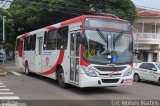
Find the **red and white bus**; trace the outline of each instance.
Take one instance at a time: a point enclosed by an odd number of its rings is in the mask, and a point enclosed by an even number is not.
[[[16,65],[23,68],[26,74],[33,73],[58,80],[58,82],[61,87],[65,87],[67,83],[80,87],[100,87],[111,86],[128,85],[132,85],[133,79],[132,64],[133,66],[133,38],[130,24],[128,21],[117,18],[110,16],[100,16],[88,15],[84,15],[72,19],[40,29],[27,33],[21,35],[17,37],[16,42]]]

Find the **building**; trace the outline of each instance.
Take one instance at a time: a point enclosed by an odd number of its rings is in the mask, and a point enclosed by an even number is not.
[[[137,18],[133,24],[133,29],[134,39],[135,49],[139,49],[137,50],[139,51],[137,57],[139,60],[148,61],[156,61],[160,62],[160,10],[151,10],[137,7],[136,9],[137,11],[138,16]]]

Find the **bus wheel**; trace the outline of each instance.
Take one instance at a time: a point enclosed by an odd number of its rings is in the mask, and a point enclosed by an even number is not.
[[[58,78],[58,83],[60,87],[65,88],[66,86],[66,84],[64,80],[64,73],[62,68],[61,68],[57,70],[58,72],[57,78],[58,76],[57,80]]]
[[[138,74],[135,74],[134,76],[134,80],[135,82],[139,82],[140,80],[140,78]]]
[[[29,71],[28,64],[26,61],[25,66],[25,74],[28,75],[29,75]]]

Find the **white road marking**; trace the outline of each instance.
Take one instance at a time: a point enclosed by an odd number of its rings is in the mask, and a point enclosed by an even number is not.
[[[0,88],[7,87],[5,86],[0,86]]]
[[[9,89],[0,89],[0,91],[9,91]]]
[[[0,100],[14,100],[21,99],[17,96],[7,96],[9,97],[5,96],[4,97],[0,97]]]
[[[13,92],[0,92],[0,95],[6,95],[15,94]]]
[[[21,99],[17,96],[10,96],[14,94],[14,92],[8,92],[11,90],[7,89],[3,89],[7,86],[2,85],[4,84],[2,83],[0,83],[1,84],[0,87],[0,100],[16,100]],[[5,96],[4,97],[4,95],[5,95]]]
[[[4,67],[7,68],[19,68],[17,67]]]
[[[11,73],[12,73],[18,76],[19,76],[23,75],[17,72],[12,71]]]
[[[0,85],[3,85],[3,83],[0,83]]]

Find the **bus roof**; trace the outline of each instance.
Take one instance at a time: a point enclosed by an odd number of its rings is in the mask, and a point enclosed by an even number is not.
[[[22,37],[23,38],[25,36],[35,34],[41,32],[50,30],[55,29],[57,29],[64,26],[77,22],[82,22],[87,18],[104,18],[113,20],[117,20],[125,22],[130,22],[122,19],[109,16],[104,16],[90,15],[83,15],[78,17],[77,17],[64,21],[63,21],[59,23],[48,26],[43,28],[32,31],[21,35],[17,36],[17,38],[21,38]]]

